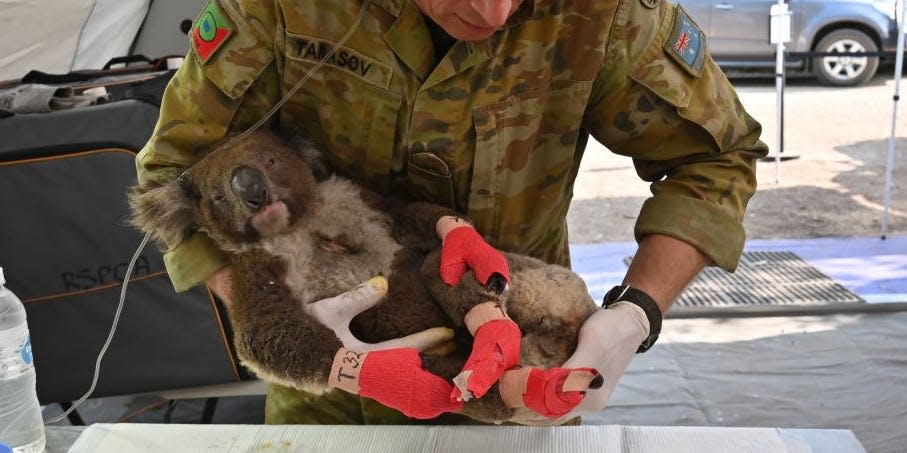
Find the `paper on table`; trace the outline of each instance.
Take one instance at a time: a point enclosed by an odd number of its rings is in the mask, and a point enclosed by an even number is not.
[[[466,452],[584,452],[618,451],[634,453],[664,452],[679,453],[703,453],[732,451],[742,453],[809,453],[814,451],[805,437],[798,435],[798,430],[781,430],[770,428],[655,427],[591,426],[549,428],[453,426],[300,426],[95,424],[88,428],[70,450],[71,453],[218,452],[424,452],[429,453]],[[811,430],[812,437],[826,439],[836,453],[865,453],[853,434],[846,430]]]

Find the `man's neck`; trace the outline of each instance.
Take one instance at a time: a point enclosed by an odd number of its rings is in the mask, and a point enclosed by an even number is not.
[[[433,44],[437,61],[440,61],[447,53],[457,40],[451,36],[427,16],[423,16]]]

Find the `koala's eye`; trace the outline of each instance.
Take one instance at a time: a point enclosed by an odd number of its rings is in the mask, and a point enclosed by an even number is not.
[[[274,164],[275,166],[276,161],[273,157],[269,157],[266,161],[265,166],[268,167],[272,167]]]
[[[221,193],[219,193],[214,195],[213,200],[217,202],[220,202],[225,200],[225,195]]]

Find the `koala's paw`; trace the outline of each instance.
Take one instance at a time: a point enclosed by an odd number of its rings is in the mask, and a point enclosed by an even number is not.
[[[503,400],[509,407],[518,408],[525,407],[549,419],[556,419],[567,414],[582,402],[588,389],[597,389],[603,385],[604,378],[594,368],[552,368],[548,369],[530,368],[523,368],[505,373],[500,382],[501,391]]]
[[[427,255],[420,269],[420,274],[426,287],[433,299],[455,323],[462,326],[462,320],[472,307],[488,301],[504,303],[508,295],[506,281],[493,274],[487,285],[481,285],[472,274],[471,270],[467,271],[463,278],[455,286],[450,286],[443,281],[440,275],[440,250],[435,250]]]
[[[471,353],[460,374],[453,380],[454,386],[451,396],[452,401],[468,401],[473,398],[481,398],[502,375],[505,371],[518,365],[520,360],[520,349],[521,335],[519,327],[512,320],[504,318],[487,321],[479,327],[475,334]]]

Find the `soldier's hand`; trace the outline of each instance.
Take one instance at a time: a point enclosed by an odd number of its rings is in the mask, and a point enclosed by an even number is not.
[[[205,283],[208,288],[229,308],[232,298],[232,293],[233,271],[231,266],[225,266],[210,276],[208,278]]]
[[[308,304],[305,308],[306,312],[335,333],[346,349],[364,352],[384,349],[407,348],[413,348],[420,351],[441,348],[453,339],[453,330],[441,327],[430,329],[404,337],[377,343],[365,343],[356,338],[350,331],[349,324],[355,316],[377,304],[387,293],[387,281],[382,277],[375,277],[343,294]]]
[[[649,323],[645,313],[640,307],[629,302],[617,302],[607,309],[597,310],[582,326],[576,351],[564,364],[564,368],[594,368],[605,378],[600,388],[587,390],[584,398],[572,411],[556,419],[550,419],[542,416],[521,420],[512,420],[518,423],[541,426],[547,426],[561,424],[575,417],[600,412],[604,409],[625,370],[641,344],[649,335]]]

